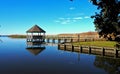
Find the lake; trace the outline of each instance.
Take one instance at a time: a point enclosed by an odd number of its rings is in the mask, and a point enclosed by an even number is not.
[[[2,41],[0,43],[0,74],[119,74],[120,72],[120,59],[116,58],[118,59],[113,58],[105,57],[94,55],[87,54],[74,52],[67,51],[61,50],[58,49],[57,45],[51,45],[53,44],[45,45],[45,49],[41,50],[43,51],[35,50],[29,50],[25,48],[27,48],[26,39],[14,39],[7,37],[0,37],[0,38]]]

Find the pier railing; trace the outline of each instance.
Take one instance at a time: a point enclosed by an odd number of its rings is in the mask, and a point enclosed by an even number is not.
[[[51,43],[50,42],[51,39],[53,44],[55,41],[56,40],[58,40],[58,43],[65,42],[63,43],[68,42],[74,42],[87,41],[93,41],[98,40],[96,41],[101,40],[103,40],[101,38],[97,38],[89,37],[85,38],[87,37],[71,37],[73,36],[69,37],[61,37],[57,36],[49,37],[46,36],[45,38],[47,43]]]

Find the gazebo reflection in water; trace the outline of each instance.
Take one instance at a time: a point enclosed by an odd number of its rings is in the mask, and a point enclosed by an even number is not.
[[[33,26],[33,27],[26,31],[27,35],[27,40],[26,38],[27,44],[27,48],[25,48],[35,55],[39,54],[39,53],[45,49],[45,33],[46,33],[43,29],[36,25]]]

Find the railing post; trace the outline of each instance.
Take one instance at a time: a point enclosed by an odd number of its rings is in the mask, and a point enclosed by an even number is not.
[[[80,35],[78,33],[78,43],[80,40]]]
[[[73,39],[71,37],[71,42],[73,42]]]
[[[60,49],[60,44],[58,44],[58,49]]]

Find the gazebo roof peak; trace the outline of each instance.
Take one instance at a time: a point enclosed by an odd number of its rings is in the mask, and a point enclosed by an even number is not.
[[[45,31],[37,25],[35,24],[33,27],[26,31],[28,33],[45,33]]]

